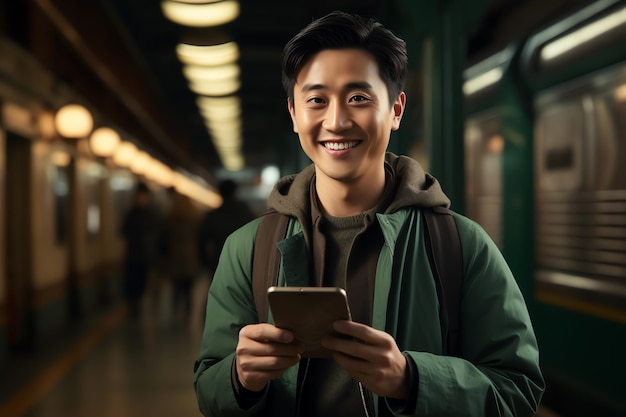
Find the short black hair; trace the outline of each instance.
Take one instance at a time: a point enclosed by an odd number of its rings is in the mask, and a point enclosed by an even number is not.
[[[293,101],[294,87],[299,72],[309,59],[315,54],[321,51],[331,49],[346,49],[353,48],[365,50],[373,55],[379,67],[379,75],[386,85],[391,105],[403,90],[408,70],[408,59],[405,41],[395,35],[376,20],[364,18],[358,15],[352,15],[337,10],[312,22],[293,37],[284,47],[282,61],[282,82],[289,99]]]

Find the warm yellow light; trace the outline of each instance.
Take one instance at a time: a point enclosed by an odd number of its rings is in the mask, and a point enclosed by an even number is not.
[[[68,104],[57,111],[55,118],[55,128],[59,135],[68,138],[84,138],[90,133],[93,127],[93,119],[90,112],[83,106],[76,104]]]
[[[239,16],[240,10],[238,1],[232,0],[198,3],[187,3],[179,1],[167,0],[161,3],[162,10],[165,16],[170,20],[181,25],[195,27],[207,27],[223,25],[232,21]]]
[[[488,71],[479,75],[464,82],[463,86],[463,90],[464,94],[468,96],[489,86],[497,82],[502,78],[503,72],[500,67],[496,67]]]
[[[123,167],[129,167],[133,158],[137,155],[138,151],[137,147],[131,142],[122,141],[117,147],[113,155],[113,160],[116,165]]]
[[[205,120],[205,125],[210,131],[213,136],[224,136],[231,137],[236,135],[240,135],[242,128],[242,123],[240,117],[235,119],[229,119],[221,120],[217,121]]]
[[[547,44],[541,51],[541,60],[545,62],[553,59],[576,47],[612,30],[617,28],[626,23],[626,7],[616,12],[579,29],[567,35],[557,39]]]
[[[192,45],[183,43],[178,45],[176,49],[178,58],[182,63],[190,65],[203,65],[212,66],[230,64],[236,62],[239,57],[239,50],[238,45],[234,42],[228,42],[223,44],[203,46],[205,45]]]
[[[198,94],[210,96],[223,96],[232,94],[238,91],[240,87],[240,81],[237,79],[229,79],[218,82],[206,81],[196,81],[190,82],[189,86],[191,90]]]
[[[188,65],[183,68],[183,73],[187,79],[193,82],[202,82],[207,81],[220,82],[224,80],[237,79],[240,74],[239,66],[235,64],[226,64],[228,65],[210,66]]]
[[[119,134],[114,129],[107,127],[100,127],[92,133],[89,140],[89,144],[92,152],[97,156],[108,157],[113,155],[115,150],[121,141]]]
[[[488,141],[487,143],[487,147],[490,153],[499,154],[503,151],[504,147],[504,140],[502,136],[498,134],[494,134],[496,135],[491,136]]]
[[[148,168],[151,162],[152,158],[147,152],[139,150],[135,156],[130,163],[129,168],[136,174],[144,174]]]
[[[229,171],[238,171],[244,168],[245,162],[243,157],[240,152],[231,154],[221,155],[221,161],[225,168]]]
[[[159,184],[164,187],[171,187],[173,184],[173,177],[171,168],[159,161],[154,158],[148,170],[145,175]]]
[[[200,110],[200,113],[208,120],[215,121],[227,119],[238,118],[241,116],[241,106],[239,98],[235,96],[230,96],[226,97],[199,97],[197,100],[197,104]]]

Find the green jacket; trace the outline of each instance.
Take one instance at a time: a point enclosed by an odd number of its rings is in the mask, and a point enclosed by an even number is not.
[[[537,409],[544,387],[544,382],[539,368],[537,344],[525,304],[516,282],[498,249],[482,229],[475,222],[454,213],[463,249],[464,275],[461,308],[460,357],[443,356],[438,298],[426,251],[420,207],[406,206],[377,216],[385,241],[377,264],[372,326],[392,334],[400,348],[414,361],[418,374],[419,383],[412,416],[532,416]],[[239,329],[257,321],[251,283],[252,252],[259,220],[255,220],[231,235],[225,245],[208,297],[205,329],[200,354],[195,367],[195,385],[201,411],[208,416],[295,416],[298,365],[290,368],[280,378],[269,383],[261,400],[248,409],[240,408],[230,379]],[[285,240],[278,242],[282,257],[278,285],[308,286],[307,247],[302,222],[292,217]],[[384,398],[376,398],[378,416],[394,415]]]

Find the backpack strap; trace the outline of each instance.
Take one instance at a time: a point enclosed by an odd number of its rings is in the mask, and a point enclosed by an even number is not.
[[[450,210],[442,206],[422,210],[424,216],[428,238],[427,240],[429,260],[431,264],[431,268],[434,273],[440,302],[440,319],[442,323],[442,334],[447,334],[443,351],[452,356],[458,356],[459,352],[460,320],[460,314],[461,294],[463,278],[463,260],[460,240],[455,222]]]
[[[280,240],[284,238],[289,220],[289,217],[272,210],[264,214],[259,225],[254,246],[252,276],[252,287],[257,313],[259,323],[266,322],[268,318],[269,306],[267,298],[267,289],[276,283],[279,271],[280,253],[276,244]]]

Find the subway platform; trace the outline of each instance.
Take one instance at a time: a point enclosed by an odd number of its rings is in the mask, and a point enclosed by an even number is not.
[[[148,297],[144,301],[140,317],[131,318],[126,303],[119,303],[94,317],[79,324],[73,329],[54,338],[44,351],[25,353],[0,366],[0,417],[135,417],[140,416],[163,417],[200,417],[193,386],[193,364],[199,348],[202,323],[201,289],[196,288],[191,318],[183,321],[168,306],[169,291],[166,287],[155,297]],[[542,406],[538,417],[563,417]]]
[[[193,364],[199,350],[202,322],[201,303],[193,303],[191,319],[184,320],[173,313],[169,301],[169,291],[166,287],[157,297],[146,297],[139,317],[131,318],[126,303],[118,304],[56,337],[43,349],[13,357],[10,362],[0,365],[0,417],[135,417],[140,416],[163,417],[193,417],[200,416],[193,387]]]

